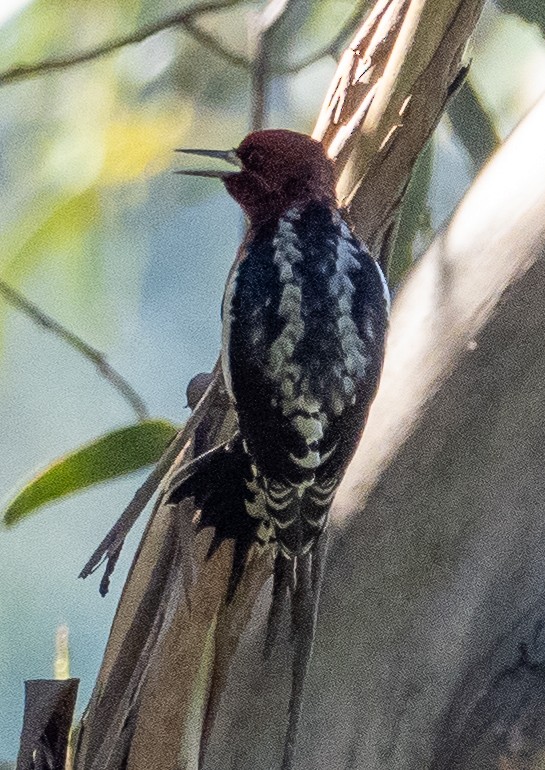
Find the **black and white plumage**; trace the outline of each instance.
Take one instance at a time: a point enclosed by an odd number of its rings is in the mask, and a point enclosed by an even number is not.
[[[304,135],[278,129],[250,134],[235,151],[188,151],[196,154],[217,156],[239,167],[236,172],[194,171],[186,173],[220,177],[249,217],[249,230],[230,275],[223,302],[222,368],[227,389],[238,419],[238,432],[230,442],[207,453],[173,478],[165,500],[174,503],[192,495],[200,512],[199,527],[214,527],[210,553],[226,538],[234,539],[234,555],[227,601],[232,598],[243,573],[249,548],[256,542],[275,549],[274,579],[265,654],[272,650],[286,596],[291,595],[294,647],[292,688],[282,770],[293,770],[296,740],[305,677],[312,648],[323,557],[324,531],[333,497],[362,434],[381,373],[390,302],[387,284],[378,264],[356,238],[335,201],[333,164],[319,143]]]
[[[223,302],[222,366],[226,384],[238,417],[239,432],[233,441],[210,453],[194,474],[174,485],[168,496],[173,503],[193,493],[202,512],[200,525],[216,527],[213,549],[226,537],[233,537],[238,543],[230,590],[231,596],[241,575],[247,550],[253,541],[276,542],[283,557],[291,559],[309,552],[325,527],[332,499],[360,438],[380,378],[389,310],[389,292],[381,269],[355,237],[339,211],[326,202],[312,201],[289,210],[274,224],[260,227],[247,244],[229,279]]]
[[[249,492],[246,507],[249,514],[264,519],[258,534],[275,538],[283,554],[289,558],[308,552],[324,527],[331,500],[360,437],[380,376],[390,297],[379,267],[354,237],[339,211],[326,203],[313,201],[288,210],[274,228],[265,228],[252,238],[227,287],[223,309],[224,330],[222,360],[226,382],[238,415],[240,431],[251,462],[252,478],[245,483]]]
[[[181,173],[220,178],[248,217],[249,229],[230,276],[223,303],[222,361],[224,377],[238,420],[238,431],[230,442],[200,454],[209,443],[207,419],[202,420],[194,437],[195,460],[168,476],[160,504],[176,503],[191,496],[200,512],[196,526],[213,528],[209,556],[225,538],[234,540],[233,559],[226,600],[232,600],[246,564],[249,549],[257,542],[275,553],[273,588],[265,651],[269,655],[281,620],[284,600],[292,597],[293,673],[282,770],[294,770],[296,740],[306,673],[311,655],[325,544],[323,533],[334,494],[359,441],[380,377],[389,309],[389,290],[379,267],[355,237],[336,203],[334,164],[320,143],[303,134],[282,130],[252,132],[235,151],[183,150],[189,153],[223,159],[237,167],[234,171],[195,170]],[[107,567],[100,589],[105,591],[125,536],[134,519],[129,507],[89,560],[81,575],[90,575],[106,555]],[[201,377],[187,398],[203,390]]]

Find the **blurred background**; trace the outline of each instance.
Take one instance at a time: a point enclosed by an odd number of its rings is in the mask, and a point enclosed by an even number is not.
[[[186,7],[181,0],[2,0],[0,11],[0,278],[107,356],[144,399],[151,415],[180,424],[187,416],[185,387],[195,372],[211,370],[219,351],[221,292],[242,231],[240,213],[217,181],[177,177],[171,173],[185,161],[171,152],[176,146],[230,148],[238,144],[250,127],[252,32],[260,6],[231,0],[222,11],[194,17],[191,29],[177,24],[106,56],[34,78],[1,78],[10,68],[97,47],[151,26]],[[0,530],[0,765],[16,756],[22,716],[24,679],[53,676],[55,628],[64,623],[70,628],[71,675],[81,677],[79,712],[90,696],[121,587],[143,523],[131,535],[106,599],[99,598],[97,577],[79,582],[78,572],[145,476],[140,472],[48,506],[9,530]],[[545,90],[545,5],[539,0],[507,0],[487,4],[471,49],[472,66],[467,81],[418,162],[403,212],[391,279],[395,286],[449,217],[483,163]],[[0,498],[8,499],[18,487],[55,458],[108,431],[135,422],[131,409],[86,359],[32,322],[0,297]],[[340,51],[369,3],[346,0],[294,0],[274,38],[274,68],[281,71],[268,81],[266,125],[311,132]]]

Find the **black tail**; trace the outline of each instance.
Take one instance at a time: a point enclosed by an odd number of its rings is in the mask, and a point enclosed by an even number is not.
[[[201,512],[198,528],[213,527],[214,532],[208,555],[212,555],[224,539],[234,539],[234,554],[226,601],[232,600],[244,570],[249,549],[256,538],[261,519],[247,514],[246,503],[254,501],[248,485],[253,479],[250,460],[243,446],[242,440],[238,434],[232,441],[207,452],[182,469],[172,478],[165,495],[165,502],[174,504],[193,496],[196,506]],[[287,599],[291,599],[294,652],[289,713],[282,765],[282,770],[294,770],[297,736],[302,709],[304,684],[312,652],[323,564],[325,556],[326,536],[321,530],[322,522],[302,522],[311,529],[307,534],[313,546],[304,552],[301,548],[301,523],[303,519],[298,517],[295,558],[289,558],[281,552],[276,553],[271,606],[268,621],[264,653],[265,658],[269,657],[276,641]],[[278,504],[275,511],[278,516]]]
[[[232,599],[244,570],[249,549],[256,538],[256,534],[260,521],[248,515],[245,503],[251,498],[246,483],[252,479],[250,461],[244,449],[241,438],[238,434],[228,443],[217,447],[199,457],[174,476],[166,491],[165,502],[175,504],[193,496],[197,508],[201,511],[198,528],[213,527],[214,533],[210,547],[208,557],[212,556],[224,539],[234,539],[234,551],[232,568],[228,586],[227,601]]]
[[[295,564],[294,560],[288,559],[281,553],[277,553],[274,565],[273,581],[271,603],[268,616],[266,636],[263,655],[265,660],[269,659],[271,655],[281,627],[283,612],[288,600],[288,596],[292,595],[295,584],[294,568]]]
[[[295,565],[295,586],[292,592],[292,612],[294,653],[292,673],[292,683],[288,714],[288,722],[281,770],[293,770],[296,766],[295,757],[297,738],[303,703],[303,692],[313,648],[320,591],[327,546],[327,532],[322,532],[311,551],[297,557]]]

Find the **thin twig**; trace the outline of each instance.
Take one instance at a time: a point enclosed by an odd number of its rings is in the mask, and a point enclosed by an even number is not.
[[[6,301],[22,312],[36,324],[57,336],[93,363],[99,372],[120,394],[131,406],[140,421],[149,417],[147,406],[141,397],[120,373],[116,371],[107,361],[103,353],[94,348],[54,319],[46,314],[33,303],[26,298],[19,292],[0,279],[0,293]]]
[[[268,83],[271,73],[271,64],[274,35],[277,27],[288,9],[290,0],[269,0],[263,10],[255,17],[252,31],[255,37],[255,51],[251,67],[251,131],[261,130],[266,124],[267,98]]]
[[[312,65],[324,58],[329,56],[336,59],[339,55],[340,51],[344,48],[347,38],[351,37],[357,28],[361,25],[365,10],[370,4],[369,0],[359,0],[352,12],[350,16],[333,39],[322,48],[293,64],[274,69],[274,74],[295,74]]]
[[[106,559],[106,569],[100,588],[102,596],[108,591],[109,579],[124,543],[126,536],[161,484],[165,485],[171,473],[177,469],[174,463],[186,445],[193,437],[196,429],[213,404],[220,391],[222,382],[217,364],[214,378],[184,426],[174,438],[150,474],[139,488],[115,524],[96,549],[81,571],[79,577],[86,578],[96,570]]]
[[[244,56],[223,45],[219,38],[204,30],[197,22],[197,14],[195,17],[188,19],[184,24],[185,29],[191,34],[194,39],[210,51],[219,56],[232,65],[239,68],[248,69],[250,65],[249,60]]]
[[[64,57],[52,58],[28,65],[18,65],[0,73],[0,86],[54,71],[63,70],[78,64],[87,62],[110,54],[125,46],[141,42],[162,31],[177,26],[186,27],[191,33],[195,35],[193,20],[198,16],[227,9],[237,4],[241,0],[209,0],[209,2],[198,5],[184,11],[174,13],[156,22],[145,25],[131,34],[120,36],[102,45],[97,46]],[[200,42],[206,40],[209,47],[213,38],[200,30]],[[214,51],[218,48],[217,44],[214,39]],[[222,55],[225,55],[225,49],[222,49]]]
[[[308,67],[327,57],[337,58],[347,39],[353,34],[361,22],[364,11],[369,4],[369,0],[360,0],[355,7],[348,19],[331,41],[321,48],[298,61],[291,64],[282,64],[270,63],[270,74],[277,76],[297,74]],[[244,69],[251,69],[252,61],[224,46],[218,38],[202,29],[194,20],[189,21],[186,26],[196,40],[234,66]]]
[[[128,45],[137,44],[166,29],[178,26],[184,27],[194,39],[209,50],[222,58],[233,66],[247,70],[251,69],[252,63],[248,58],[227,47],[214,35],[208,32],[197,24],[197,19],[206,14],[223,10],[237,4],[241,0],[211,0],[209,3],[181,12],[170,15],[155,23],[146,25],[130,35],[121,36],[101,45],[63,57],[55,57],[31,64],[14,66],[0,73],[0,87],[23,80],[62,70],[106,56]],[[368,4],[368,0],[360,0],[347,22],[330,43],[298,62],[282,66],[270,66],[270,72],[275,75],[288,75],[297,73],[327,56],[336,57],[343,42],[352,33],[361,17],[362,11]]]
[[[349,17],[334,38],[324,46],[295,63],[289,64],[280,64],[269,62],[269,74],[278,76],[296,74],[326,57],[337,58],[347,39],[352,36],[357,28],[362,22],[362,17],[365,10],[370,4],[370,0],[359,0]],[[186,28],[193,36],[200,43],[232,65],[244,69],[250,69],[258,57],[256,55],[253,62],[223,45],[219,38],[203,30],[197,23],[197,17],[189,20],[184,24]],[[263,34],[268,29],[259,28],[254,31],[263,41]],[[278,18],[274,17],[268,21],[275,24],[285,12],[286,8],[283,8]],[[264,16],[265,10],[259,17]],[[285,6],[288,3],[280,3]]]

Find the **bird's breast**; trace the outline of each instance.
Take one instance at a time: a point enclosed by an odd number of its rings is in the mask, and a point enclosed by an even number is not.
[[[380,367],[387,312],[386,294],[376,264],[354,237],[338,211],[325,204],[315,202],[302,209],[298,207],[286,212],[274,230],[256,234],[248,243],[245,255],[230,278],[224,297],[222,359],[226,383],[235,404],[242,432],[258,465],[268,477],[273,472],[279,478],[308,483],[337,449],[339,427],[347,413],[354,411],[366,378],[376,379]]]

